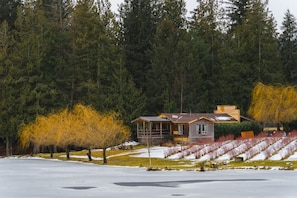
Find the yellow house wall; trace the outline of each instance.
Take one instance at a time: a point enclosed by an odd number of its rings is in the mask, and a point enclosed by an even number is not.
[[[189,141],[188,137],[174,137],[174,142],[176,143],[180,143],[180,142],[184,143],[188,143]]]
[[[218,105],[217,108],[217,110],[214,110],[214,113],[226,113],[233,117],[235,119],[240,122],[240,110],[238,109],[237,108],[235,105]]]

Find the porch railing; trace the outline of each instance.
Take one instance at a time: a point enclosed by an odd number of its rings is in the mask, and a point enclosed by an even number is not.
[[[157,130],[151,130],[153,131],[145,130],[138,130],[138,138],[152,137],[153,138],[161,138],[161,137],[163,138],[169,135],[170,135],[170,130],[161,130],[163,131]]]

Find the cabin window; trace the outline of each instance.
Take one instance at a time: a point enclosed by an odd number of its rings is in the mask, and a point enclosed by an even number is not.
[[[196,126],[196,130],[197,134],[202,135],[207,135],[207,125],[205,124],[197,124]]]
[[[178,135],[183,135],[184,133],[184,125],[178,125]]]
[[[158,123],[153,123],[152,126],[152,130],[159,131],[160,129],[160,124]]]
[[[168,123],[162,123],[162,129],[165,130],[170,130],[170,124]]]
[[[162,132],[169,133],[170,133],[170,124],[168,123],[162,123]]]

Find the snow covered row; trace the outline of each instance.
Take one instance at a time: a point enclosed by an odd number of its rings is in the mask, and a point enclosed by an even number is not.
[[[212,144],[204,145],[182,146],[171,147],[164,151],[164,157],[170,159],[195,159],[199,161],[215,160],[220,161],[225,161],[234,159],[236,157],[241,157],[245,160],[263,160],[268,159],[272,160],[295,159],[291,157],[297,152],[297,136],[290,136],[286,137],[268,137],[254,138],[238,140],[229,140],[222,142],[216,142]]]

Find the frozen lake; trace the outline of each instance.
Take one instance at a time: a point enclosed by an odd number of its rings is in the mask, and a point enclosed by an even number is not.
[[[99,165],[95,165],[72,162],[64,162],[51,160],[35,159],[24,159],[4,158],[0,160],[0,197],[7,198],[51,198],[55,197],[70,198],[80,197],[126,198],[158,198],[182,197],[189,198],[210,198],[214,197],[223,198],[236,198],[240,197],[251,198],[296,198],[297,190],[297,171],[283,171],[271,170],[267,171],[253,170],[239,170],[217,171],[204,172],[188,171],[147,171],[141,168],[112,167]]]

